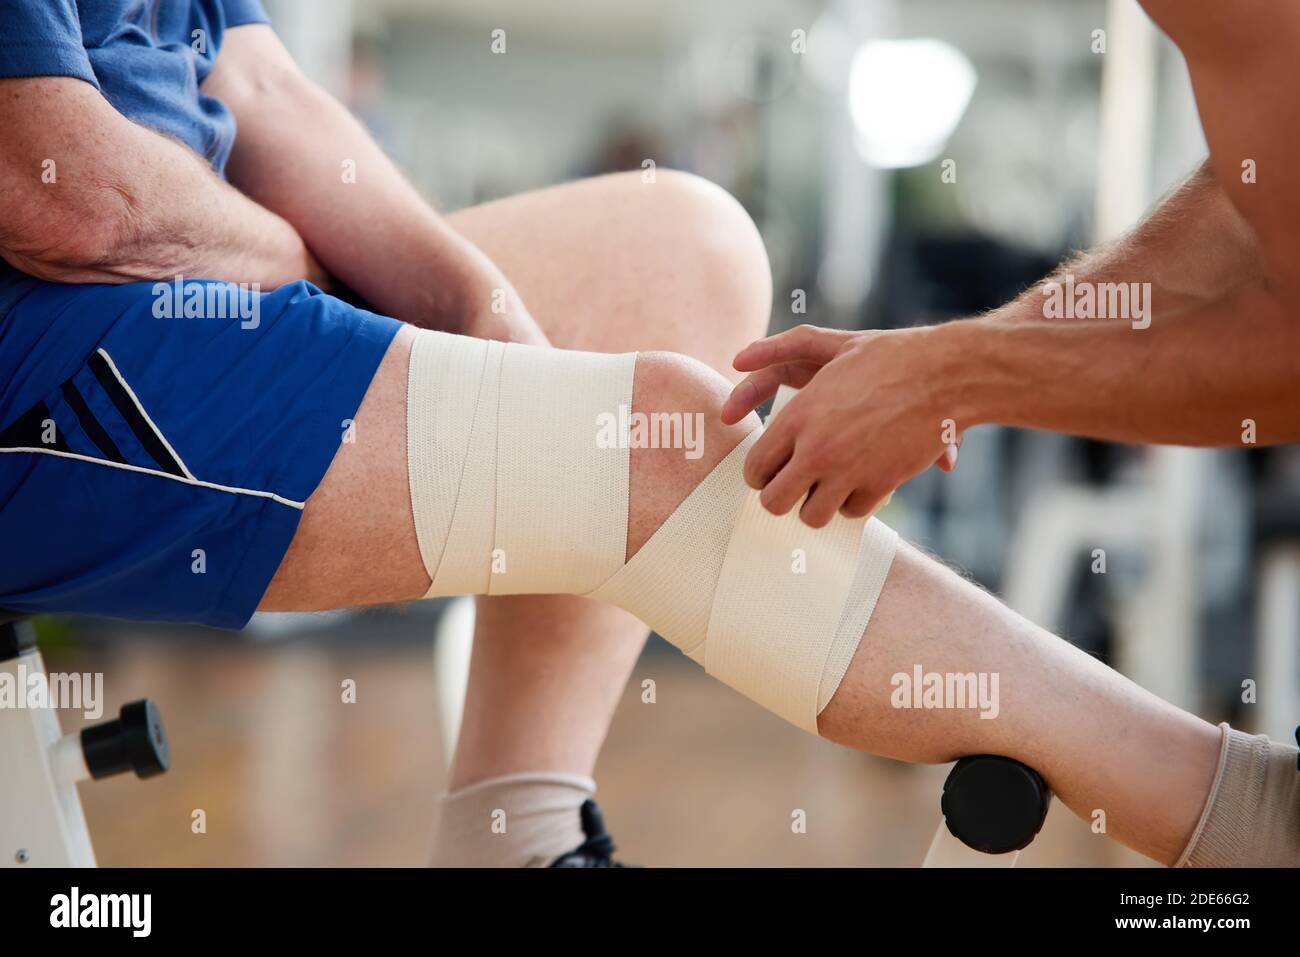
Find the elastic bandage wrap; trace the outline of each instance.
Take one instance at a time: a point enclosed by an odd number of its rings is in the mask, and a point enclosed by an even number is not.
[[[507,344],[420,330],[413,343],[408,382],[408,465],[413,514],[421,554],[432,583],[426,597],[466,594],[575,594],[613,604],[637,616],[717,678],[778,715],[816,735],[818,716],[838,688],[871,616],[896,551],[897,535],[877,520],[837,517],[817,531],[800,522],[797,508],[783,517],[769,514],[742,478],[744,458],[763,430],[753,431],[720,462],[626,564],[635,354],[608,355]],[[790,393],[779,396],[774,416]]]

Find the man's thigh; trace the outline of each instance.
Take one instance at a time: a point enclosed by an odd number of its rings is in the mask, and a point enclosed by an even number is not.
[[[414,330],[408,326],[399,331],[383,360],[358,411],[349,441],[341,445],[328,472],[307,504],[292,542],[261,603],[260,610],[315,610],[413,600],[424,596],[431,582],[423,564],[412,515],[407,466],[407,377]]]
[[[0,323],[0,524],[7,542],[0,554],[0,606],[28,612],[68,612],[241,627],[254,610],[289,546],[307,501],[325,475],[400,324],[351,307],[301,282],[264,294],[223,283],[194,281],[116,286],[41,286],[22,300]]]

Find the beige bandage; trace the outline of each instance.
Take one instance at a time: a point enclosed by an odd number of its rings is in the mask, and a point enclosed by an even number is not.
[[[736,689],[744,689],[757,703],[816,734],[816,718],[830,700],[848,668],[887,575],[897,544],[897,535],[881,522],[847,519],[837,514],[826,527],[815,531],[796,519],[798,507],[779,517],[762,508],[757,491],[747,490],[735,521],[715,594],[702,663],[708,672]],[[774,419],[795,391],[782,385],[771,413]],[[810,635],[831,636],[829,641],[808,639]]]
[[[816,734],[816,719],[842,680],[882,588],[896,547],[896,534],[877,521],[836,518],[823,530],[802,525],[795,510],[783,517],[769,515],[742,479],[743,458],[761,432],[751,433],[701,482],[633,558],[625,565],[630,459],[628,425],[636,358],[486,342],[422,330],[413,347],[408,388],[408,457],[412,504],[421,553],[432,582],[428,595],[567,593],[609,602],[633,613],[727,684],[793,723]]]
[[[629,453],[626,439],[607,449],[598,444],[600,417],[631,406],[635,354],[609,355],[538,348],[423,331],[414,340],[408,376],[408,470],[418,542],[432,583],[427,595],[583,593],[596,588],[622,566],[626,548]]]
[[[590,597],[615,604],[636,615],[717,678],[796,726],[817,734],[816,719],[838,688],[874,609],[897,547],[897,534],[877,520],[835,518],[825,529],[813,530],[798,520],[798,508],[778,518],[761,507],[759,493],[747,487],[742,476],[745,456],[762,432],[752,432],[718,465],[621,570]]]

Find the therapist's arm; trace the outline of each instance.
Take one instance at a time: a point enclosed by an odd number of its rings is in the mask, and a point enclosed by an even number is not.
[[[1081,284],[1127,283],[1139,280],[1151,284],[1151,296],[1144,302],[1163,323],[1193,306],[1215,302],[1242,285],[1263,281],[1264,267],[1252,229],[1235,208],[1206,162],[1162,199],[1139,225],[1114,241],[1070,258],[1056,272],[1008,303],[986,314],[988,318],[1009,322],[1038,322],[1049,316],[1046,304],[1052,284],[1064,285],[1068,275]],[[852,331],[801,328],[757,341],[737,355],[736,369],[750,373],[735,389],[722,414],[725,421],[736,422],[774,395],[779,385],[786,384],[801,388],[848,343],[871,334]]]
[[[224,101],[236,115],[239,133],[227,168],[231,181],[253,199],[282,216],[295,227],[330,273],[358,292],[378,311],[417,325],[488,338],[544,343],[545,339],[506,277],[484,253],[450,227],[407,181],[348,109],[301,72],[269,26],[254,23],[230,30],[203,91]]]
[[[1300,441],[1300,323],[1261,284],[1250,284],[1219,300],[1140,330],[1118,320],[1009,322],[988,318],[904,331],[830,335],[835,355],[787,405],[746,457],[745,478],[771,512],[784,515],[812,488],[799,514],[811,526],[822,527],[841,507],[851,517],[868,514],[895,489],[941,457],[954,436],[973,426],[990,423],[1057,431],[1115,441],[1210,446]],[[824,330],[795,330],[797,342],[788,355],[814,353]]]
[[[841,506],[847,515],[865,515],[898,486],[935,462],[951,466],[955,452],[947,444],[974,425],[996,422],[1124,441],[1228,446],[1241,440],[1243,418],[1256,421],[1259,441],[1286,441],[1299,427],[1286,391],[1294,380],[1295,328],[1267,287],[1265,268],[1253,231],[1205,166],[1172,193],[1138,226],[1115,242],[1073,259],[1056,274],[985,317],[924,328],[885,332],[850,332],[803,327],[759,341],[737,355],[736,368],[750,373],[723,407],[724,420],[736,421],[786,383],[803,389],[749,454],[745,476],[772,511],[789,511],[807,489],[818,486],[800,512],[810,524],[825,524]],[[1129,301],[1129,319],[1084,320],[1052,317],[1045,305],[1055,282],[1062,297],[1067,273],[1078,287],[1138,283],[1143,298]]]
[[[758,344],[737,357],[737,368],[773,377],[768,369],[809,382],[749,452],[744,476],[772,512],[785,513],[810,491],[800,515],[811,525],[825,524],[838,510],[864,515],[896,487],[933,462],[954,432],[988,421],[1120,440],[1216,446],[1296,441],[1300,435],[1300,182],[1293,172],[1300,161],[1300,101],[1292,94],[1296,52],[1300,50],[1300,7],[1263,0],[1243,0],[1228,7],[1213,0],[1144,0],[1144,7],[1183,51],[1210,150],[1209,169],[1239,219],[1227,216],[1202,248],[1194,231],[1156,230],[1162,239],[1103,264],[1101,275],[1075,275],[1075,280],[1134,283],[1152,291],[1144,310],[1104,319],[1051,318],[1030,322],[981,320],[895,333],[861,334],[848,340],[808,330],[784,345]],[[743,382],[726,411],[729,418],[763,390]],[[1244,264],[1222,254],[1225,246],[1256,251]],[[1044,315],[1031,293],[1029,316]]]
[[[1235,288],[1264,279],[1264,266],[1252,228],[1235,207],[1207,161],[1163,198],[1135,228],[1113,241],[1068,259],[1054,274],[989,315],[1011,321],[1034,321],[1048,317],[1047,300],[1051,283],[1064,283],[1067,276],[1094,284],[1142,282],[1151,284],[1152,298],[1162,319],[1173,317],[1190,306],[1207,304],[1219,299]]]

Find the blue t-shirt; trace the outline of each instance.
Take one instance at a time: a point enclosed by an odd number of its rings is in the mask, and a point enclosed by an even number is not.
[[[224,104],[198,90],[213,68],[226,28],[268,20],[259,0],[0,0],[0,77],[71,76],[94,85],[116,109],[126,117],[185,143],[222,174],[235,138],[235,119]],[[36,281],[0,260],[0,318],[35,285]]]

